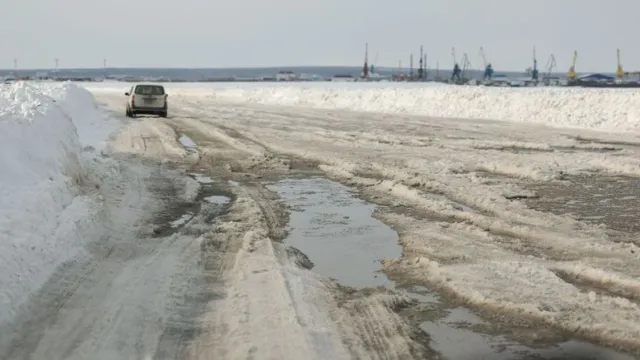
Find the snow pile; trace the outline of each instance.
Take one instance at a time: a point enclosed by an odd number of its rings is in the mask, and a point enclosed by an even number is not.
[[[420,87],[410,84],[390,84],[386,86],[365,84],[348,85],[339,87],[332,85],[319,86],[314,84],[297,86],[261,86],[212,89],[207,95],[223,102],[252,103],[375,112],[411,114],[451,118],[467,118],[535,123],[545,125],[619,131],[640,130],[640,94],[635,90],[567,88],[505,88],[438,85]],[[195,90],[176,90],[177,94],[189,94]]]
[[[46,84],[41,84],[37,85],[39,90],[56,101],[72,119],[79,137],[83,145],[92,147],[100,150],[104,148],[106,144],[105,134],[113,134],[120,126],[120,122],[110,117],[99,108],[92,93],[81,87],[69,82],[53,86]]]
[[[59,264],[77,254],[81,244],[89,240],[75,235],[79,230],[94,226],[91,215],[95,210],[93,199],[80,195],[85,176],[81,159],[82,145],[76,129],[76,125],[86,126],[96,120],[83,115],[82,111],[94,105],[92,97],[87,91],[72,84],[56,85],[29,85],[24,82],[0,88],[0,187],[0,322],[7,320],[19,305],[25,301],[28,295],[43,284]],[[52,96],[62,100],[57,102]]]

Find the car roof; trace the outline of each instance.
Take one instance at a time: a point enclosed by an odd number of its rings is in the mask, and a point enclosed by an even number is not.
[[[164,87],[163,85],[151,83],[139,83],[134,85],[135,86],[157,86]]]

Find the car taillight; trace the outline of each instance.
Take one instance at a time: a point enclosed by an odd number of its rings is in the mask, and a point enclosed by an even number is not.
[[[132,94],[131,96],[131,100],[134,101],[135,99],[135,94]]]

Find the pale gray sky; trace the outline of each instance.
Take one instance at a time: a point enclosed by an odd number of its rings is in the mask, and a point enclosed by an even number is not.
[[[58,57],[61,67],[101,67],[104,57],[110,66],[155,67],[230,67],[294,65],[361,65],[363,58],[363,43],[369,41],[371,61],[379,52],[378,66],[397,66],[399,59],[406,67],[410,51],[418,53],[420,44],[424,45],[429,55],[429,66],[433,68],[437,59],[442,69],[452,65],[451,47],[455,47],[459,57],[466,51],[474,67],[480,66],[479,49],[482,45],[497,70],[522,70],[531,64],[532,47],[536,45],[539,65],[543,68],[551,52],[556,55],[559,69],[563,71],[569,67],[574,49],[578,51],[577,71],[616,71],[616,48],[621,47],[624,70],[640,70],[640,0],[396,0],[100,0],[4,0],[2,6],[0,68],[13,68],[13,58],[18,58],[19,68],[51,68]]]

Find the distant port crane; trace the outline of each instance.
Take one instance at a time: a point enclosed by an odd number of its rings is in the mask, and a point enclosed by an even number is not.
[[[485,71],[484,69],[483,79],[491,79],[493,75],[494,71],[491,63],[488,62],[486,56],[485,52],[483,48],[484,47],[480,47],[479,56],[481,57],[483,64]]]
[[[553,70],[557,65],[556,60],[554,54],[551,54],[545,66],[546,74],[543,80],[546,85],[549,85],[551,82],[551,77]]]
[[[621,62],[621,56],[620,49],[617,49],[617,64],[616,77],[618,80],[622,80],[625,75]]]
[[[568,72],[567,76],[570,81],[574,81],[576,78],[576,73],[575,68],[577,60],[577,55],[578,57],[577,49],[574,53],[572,63]]]

